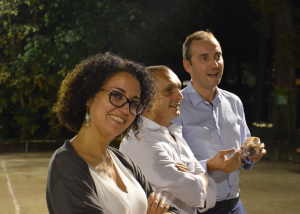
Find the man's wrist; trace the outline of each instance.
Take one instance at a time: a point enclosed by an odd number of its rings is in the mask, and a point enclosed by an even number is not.
[[[245,167],[249,164],[246,162],[246,157],[244,161],[241,155],[241,163],[242,167]]]
[[[206,165],[207,173],[211,173],[220,170],[217,168],[217,164],[216,166],[214,158],[210,158],[212,159],[208,159],[206,162]]]
[[[247,155],[246,158],[246,163],[248,164],[252,164],[253,163],[248,157]]]
[[[209,173],[211,173],[218,170],[214,167],[214,162],[213,157],[212,159],[208,159],[206,163],[207,171]]]

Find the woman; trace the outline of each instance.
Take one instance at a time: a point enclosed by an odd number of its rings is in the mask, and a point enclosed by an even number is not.
[[[136,165],[126,156],[117,150],[108,146],[111,141],[121,134],[126,135],[130,129],[138,134],[138,122],[141,114],[152,97],[154,89],[154,81],[150,74],[140,65],[131,61],[125,60],[108,53],[103,55],[99,54],[82,62],[65,78],[60,89],[58,102],[54,105],[54,111],[57,115],[60,123],[69,129],[78,133],[73,139],[65,141],[64,145],[56,151],[50,161],[47,185],[47,204],[50,213],[68,214],[81,213],[108,213],[119,214],[130,213],[134,214],[151,213],[172,213],[179,213],[176,209],[167,205],[164,198],[160,199],[159,192],[155,196],[155,191]]]

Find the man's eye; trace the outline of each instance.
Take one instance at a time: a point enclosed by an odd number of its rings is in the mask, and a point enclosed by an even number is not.
[[[168,88],[164,90],[163,90],[162,94],[166,96],[167,96],[171,95],[173,91],[172,88]]]
[[[206,61],[208,59],[206,57],[202,57],[201,60],[202,61]]]

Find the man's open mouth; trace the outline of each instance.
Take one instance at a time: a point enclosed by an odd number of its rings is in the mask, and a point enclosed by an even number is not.
[[[216,73],[212,73],[206,74],[210,77],[217,77],[219,72],[214,72]]]

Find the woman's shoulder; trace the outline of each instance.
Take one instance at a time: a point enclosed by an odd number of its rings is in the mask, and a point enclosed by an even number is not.
[[[58,149],[55,152],[52,157],[50,161],[50,164],[58,164],[61,166],[65,165],[66,164],[70,164],[70,161],[80,162],[84,161],[76,152],[73,147],[69,140],[66,140],[64,144]]]
[[[49,174],[53,179],[56,178],[60,178],[60,179],[64,178],[69,180],[73,180],[79,178],[83,176],[86,176],[87,173],[89,173],[88,165],[85,160],[82,159],[76,152],[72,146],[69,140],[66,140],[64,144],[58,149],[56,150],[51,159],[49,165]]]

